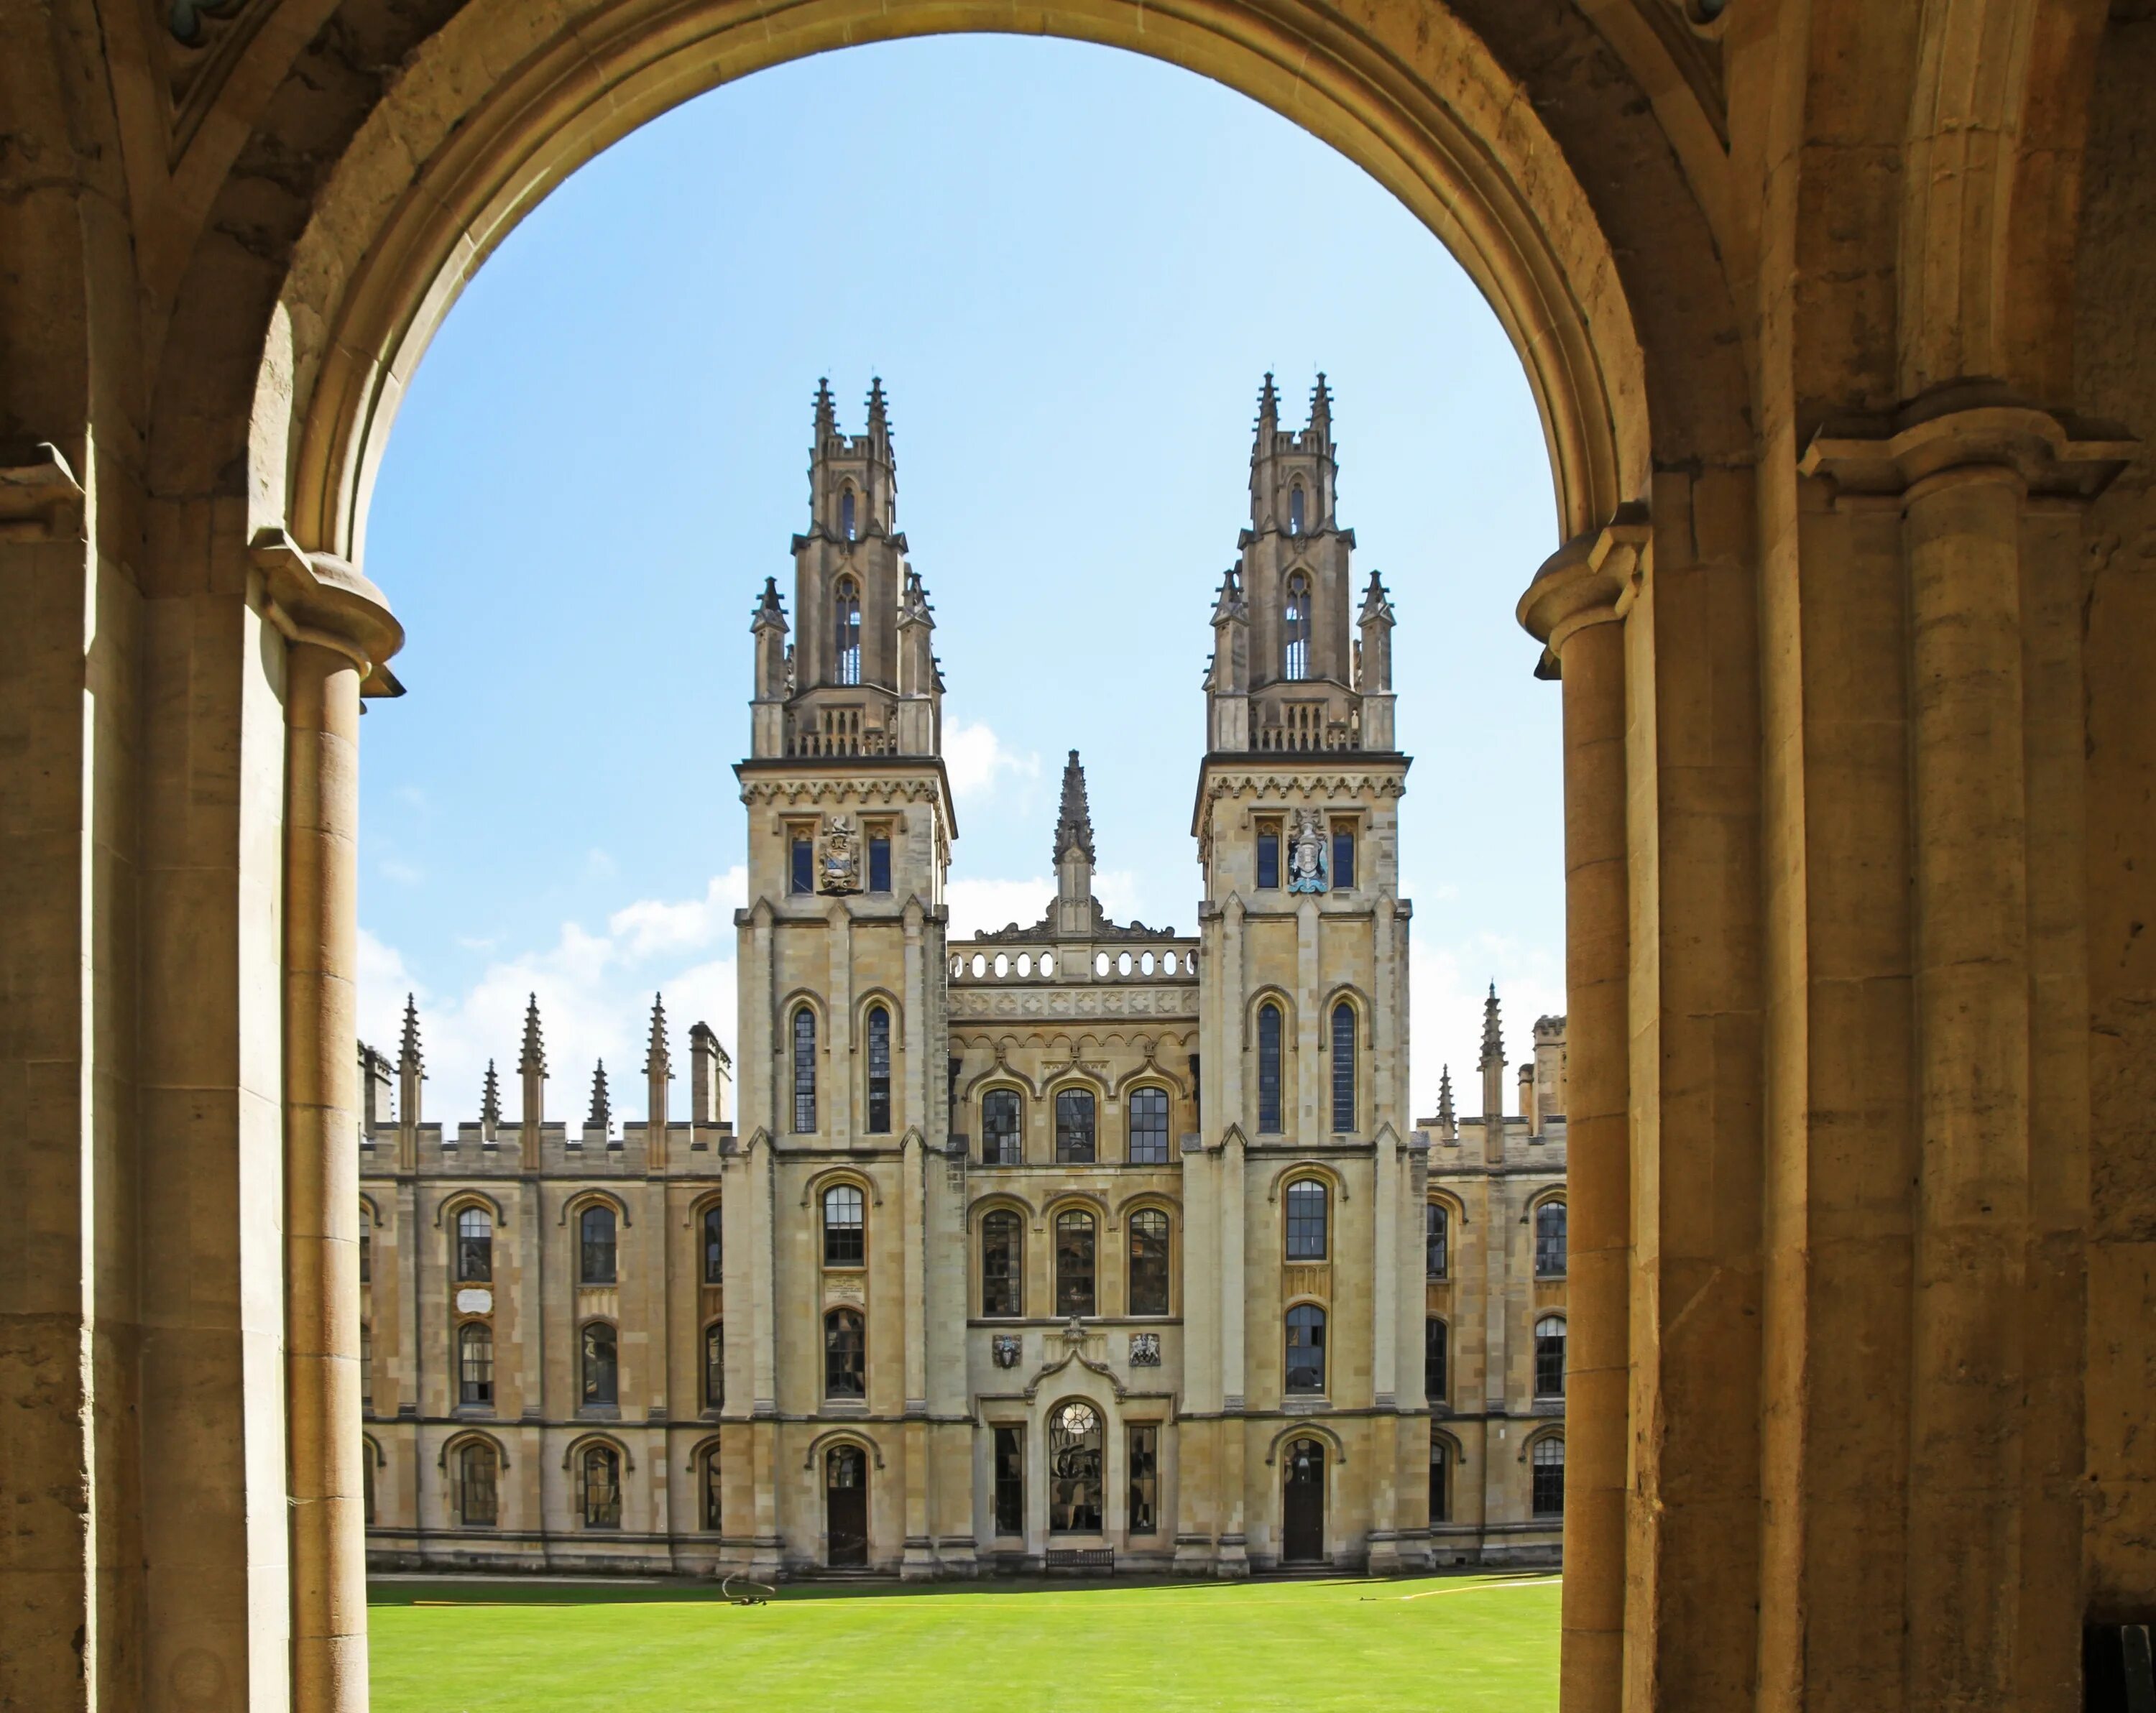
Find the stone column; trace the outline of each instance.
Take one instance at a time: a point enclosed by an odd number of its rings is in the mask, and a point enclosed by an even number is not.
[[[265,613],[287,640],[284,948],[285,1327],[293,1702],[304,1713],[361,1713],[367,1703],[357,1269],[357,727],[362,686],[393,689],[380,665],[403,639],[377,591],[340,560],[305,554],[280,534],[254,544]]]
[[[1645,519],[1623,517],[1594,535],[1568,544],[1544,564],[1519,604],[1521,622],[1547,645],[1546,668],[1562,678],[1569,1051],[1567,1436],[1560,1704],[1564,1713],[1615,1713],[1623,1695],[1629,1389],[1630,1192],[1625,730],[1628,705],[1623,623],[1648,536]]]

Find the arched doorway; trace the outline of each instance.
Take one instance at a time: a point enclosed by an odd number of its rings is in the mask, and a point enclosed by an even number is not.
[[[829,1447],[824,1459],[826,1562],[830,1568],[865,1568],[869,1563],[868,1519],[869,1473],[866,1455],[860,1446],[849,1443]]]
[[[1052,1534],[1097,1535],[1103,1530],[1104,1431],[1100,1409],[1084,1399],[1072,1399],[1057,1406],[1049,1417],[1048,1501],[1050,1528]]]
[[[1301,1438],[1291,1444],[1286,1459],[1283,1480],[1281,1559],[1283,1565],[1316,1564],[1324,1562],[1325,1494],[1327,1464],[1324,1445],[1314,1438]]]

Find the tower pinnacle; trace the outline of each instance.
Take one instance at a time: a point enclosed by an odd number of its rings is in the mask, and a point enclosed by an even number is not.
[[[611,1120],[610,1100],[603,1062],[601,1059],[596,1064],[592,1092],[590,1112],[587,1120],[587,1127],[598,1127],[603,1133],[610,1131]]]
[[[1063,777],[1059,817],[1055,832],[1053,859],[1060,863],[1065,853],[1075,846],[1081,850],[1089,865],[1096,860],[1086,777],[1077,750],[1070,750]]]
[[[1502,1064],[1505,1057],[1502,1039],[1499,1003],[1493,982],[1489,988],[1485,1007],[1481,1065],[1486,1067],[1493,1061]]]

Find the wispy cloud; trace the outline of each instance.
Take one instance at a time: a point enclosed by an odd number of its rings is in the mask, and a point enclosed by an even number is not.
[[[1005,780],[1038,780],[1042,771],[1039,754],[1006,747],[996,731],[985,722],[952,722],[946,726],[943,735],[943,755],[955,797],[963,800],[988,794]]]
[[[1014,880],[954,878],[947,887],[946,898],[950,914],[949,938],[952,943],[971,938],[977,931],[993,931],[1014,922],[1027,927],[1040,921],[1056,891],[1054,879]]]

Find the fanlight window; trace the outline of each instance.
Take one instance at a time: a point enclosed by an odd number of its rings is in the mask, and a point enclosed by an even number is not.
[[[618,1334],[614,1326],[604,1321],[591,1321],[583,1326],[581,1341],[581,1403],[586,1408],[612,1407],[619,1403]]]
[[[1018,1165],[1022,1160],[1020,1095],[1013,1090],[996,1090],[983,1095],[982,1105],[983,1162],[993,1165]]]
[[[825,1397],[831,1400],[862,1400],[865,1398],[865,1323],[861,1314],[851,1309],[838,1309],[825,1316]]]
[[[1102,1425],[1098,1410],[1090,1403],[1075,1400],[1060,1406],[1050,1418],[1049,1439],[1050,1527],[1056,1533],[1098,1533],[1102,1527]]]
[[[1309,579],[1298,571],[1288,578],[1283,614],[1283,678],[1298,682],[1308,678],[1311,626],[1311,597]]]
[[[1286,1318],[1286,1389],[1291,1393],[1322,1393],[1325,1388],[1326,1311],[1313,1305],[1303,1304],[1291,1309]]]
[[[494,1346],[491,1328],[485,1322],[475,1321],[465,1324],[459,1331],[459,1404],[465,1406],[490,1406],[494,1401]]]
[[[1135,1090],[1129,1097],[1129,1160],[1133,1164],[1167,1164],[1169,1159],[1168,1137],[1169,1107],[1168,1093],[1160,1088],[1149,1087]]]
[[[1535,1394],[1537,1398],[1554,1398],[1564,1396],[1566,1323],[1562,1316],[1550,1316],[1538,1319],[1534,1328],[1534,1352]]]
[[[1170,1227],[1167,1213],[1150,1208],[1132,1214],[1128,1228],[1128,1313],[1132,1316],[1163,1316],[1170,1313]]]
[[[1269,1003],[1260,1009],[1258,1022],[1258,1128],[1261,1134],[1280,1134],[1282,1129],[1282,1086],[1283,1016],[1278,1006]]]
[[[1567,1209],[1563,1200],[1548,1201],[1537,1209],[1535,1218],[1535,1272],[1540,1277],[1563,1276],[1567,1269]]]
[[[708,1285],[723,1284],[723,1220],[721,1205],[714,1205],[705,1208],[701,1220],[703,1282]]]
[[[824,1264],[828,1267],[856,1267],[864,1265],[865,1256],[864,1196],[859,1187],[841,1184],[828,1189],[824,1195]]]
[[[991,1318],[1005,1318],[1022,1316],[1023,1226],[1018,1214],[1006,1209],[989,1212],[982,1222],[982,1316]]]
[[[1355,1010],[1351,1003],[1342,1000],[1332,1011],[1331,1045],[1332,1064],[1332,1129],[1336,1133],[1351,1132],[1356,1128],[1357,1036]]]
[[[792,1036],[793,1041],[793,1131],[797,1134],[814,1134],[817,1126],[816,1044],[817,1026],[815,1013],[805,1004],[793,1013]]]
[[[617,1283],[616,1216],[613,1208],[602,1203],[587,1207],[580,1215],[580,1280],[588,1285]]]
[[[1328,1192],[1325,1184],[1312,1178],[1302,1178],[1288,1184],[1285,1194],[1286,1218],[1286,1258],[1291,1260],[1322,1260],[1327,1254]]]
[[[890,1013],[884,1007],[871,1008],[867,1018],[868,1059],[866,1095],[866,1131],[870,1134],[888,1134],[891,1126],[891,1050]]]
[[[622,1500],[619,1454],[611,1447],[597,1445],[587,1448],[580,1458],[583,1523],[588,1529],[619,1529],[621,1526]]]
[[[857,586],[849,578],[842,578],[837,585],[834,603],[835,661],[835,681],[840,685],[858,685],[861,680],[861,605]]]
[[[466,1207],[457,1216],[455,1249],[455,1281],[460,1284],[490,1282],[491,1275],[492,1221],[485,1211],[476,1207]]]
[[[1430,1202],[1425,1204],[1425,1274],[1429,1280],[1444,1280],[1449,1276],[1449,1209],[1441,1203]]]
[[[1070,1209],[1058,1215],[1055,1229],[1056,1312],[1060,1317],[1089,1316],[1096,1312],[1095,1267],[1096,1259],[1096,1223],[1091,1213]]]
[[[498,1518],[497,1458],[494,1448],[485,1441],[475,1439],[465,1442],[455,1450],[453,1470],[453,1503],[459,1521],[466,1527],[494,1526]]]
[[[1561,1437],[1552,1435],[1536,1443],[1532,1454],[1532,1509],[1537,1517],[1560,1517],[1563,1510],[1564,1482],[1564,1442]]]

